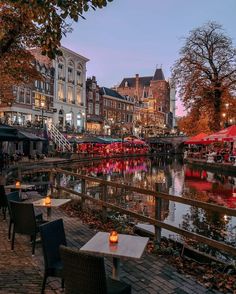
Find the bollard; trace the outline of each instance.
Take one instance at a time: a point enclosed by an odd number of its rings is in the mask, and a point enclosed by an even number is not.
[[[156,197],[158,198],[155,198],[155,219],[161,221],[161,217],[162,203],[162,199],[160,197]],[[161,227],[155,225],[155,234],[154,239],[155,243],[160,244],[161,240]],[[162,183],[156,183],[156,190],[157,192],[161,192],[162,188]]]

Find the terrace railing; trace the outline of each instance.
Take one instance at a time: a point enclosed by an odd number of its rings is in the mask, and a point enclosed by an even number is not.
[[[200,201],[172,195],[158,191],[159,184],[157,184],[156,191],[149,190],[109,181],[84,175],[58,168],[51,170],[50,180],[52,192],[53,194],[56,188],[59,198],[63,191],[70,194],[70,197],[82,199],[82,205],[87,200],[102,207],[103,217],[107,218],[107,210],[112,210],[150,224],[154,225],[155,229],[154,239],[158,242],[160,242],[161,236],[161,230],[162,228],[198,242],[206,244],[221,251],[224,251],[232,255],[236,256],[236,248],[225,243],[217,241],[202,235],[188,231],[184,229],[165,223],[161,221],[162,209],[162,201],[166,200],[175,202],[208,210],[229,216],[236,217],[236,209],[233,209]],[[134,192],[139,194],[153,197],[155,210],[155,217],[149,217],[138,213],[111,202],[108,198],[108,191],[111,187],[114,189],[120,189],[124,191]],[[77,192],[72,189],[60,185],[60,180],[62,175],[66,176],[70,176],[81,181],[81,192]],[[102,190],[100,199],[95,198],[88,194],[88,188],[91,183],[97,183]],[[117,199],[120,195],[115,195]]]

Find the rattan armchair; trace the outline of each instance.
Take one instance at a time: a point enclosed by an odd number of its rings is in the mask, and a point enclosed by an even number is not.
[[[131,294],[131,286],[123,282],[111,279],[112,278],[106,278],[104,259],[103,257],[96,256],[83,253],[78,250],[72,249],[61,245],[60,249],[61,257],[63,265],[63,274],[65,281],[65,293],[68,294]]]
[[[0,208],[2,208],[3,216],[4,221],[6,218],[7,201],[7,199],[5,191],[4,185],[0,185]]]
[[[11,232],[13,221],[13,217],[10,204],[10,201],[21,202],[22,202],[19,191],[13,191],[15,192],[11,192],[6,195],[7,199],[7,204],[9,212],[10,219],[9,220],[8,238],[10,241],[11,237]],[[36,221],[42,221],[43,219],[43,214],[40,212],[35,212],[35,215]]]
[[[11,249],[14,250],[15,235],[16,233],[25,235],[29,235],[31,237],[32,245],[32,255],[34,255],[35,251],[36,236],[39,231],[39,226],[44,223],[47,222],[42,219],[37,220],[35,214],[34,207],[32,203],[28,203],[12,201],[9,201],[10,206],[10,210],[12,214],[13,226],[13,230],[11,244]]]
[[[42,244],[43,253],[44,257],[44,276],[42,285],[42,289],[41,293],[44,293],[45,288],[47,279],[47,277],[51,276],[56,277],[61,277],[62,279],[62,288],[64,288],[64,281],[62,277],[62,266],[59,250],[59,245],[66,245],[66,240],[63,222],[62,218],[57,220],[52,221],[40,226],[40,232]]]

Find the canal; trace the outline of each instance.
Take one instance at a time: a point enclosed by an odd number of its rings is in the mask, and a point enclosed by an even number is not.
[[[152,159],[145,157],[140,158],[118,159],[109,159],[80,164],[79,163],[67,169],[83,174],[88,175],[106,180],[125,184],[150,190],[155,190],[158,182],[162,191],[170,194],[215,204],[232,208],[236,208],[236,176],[215,172],[215,173],[199,168],[196,169],[189,165],[183,164],[182,160],[176,157],[159,157]],[[162,221],[182,228],[232,245],[236,245],[236,218],[209,211],[170,201],[164,201],[163,206]],[[119,195],[117,198],[117,204],[145,215],[154,217],[154,200],[152,196],[148,196],[140,195],[125,191],[118,191],[110,187],[109,192],[110,196]],[[98,187],[92,185],[88,190],[90,195],[94,197],[98,197]],[[179,239],[173,233],[163,230],[162,235],[169,237]],[[67,186],[70,181],[70,177],[64,177],[61,181],[62,185]],[[81,191],[80,182],[73,186],[75,190]]]

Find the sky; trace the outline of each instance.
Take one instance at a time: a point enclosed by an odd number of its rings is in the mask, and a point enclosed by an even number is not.
[[[107,7],[94,11],[92,10],[84,14],[86,20],[81,19],[76,23],[72,23],[73,31],[62,39],[62,45],[86,57],[90,60],[87,64],[87,77],[96,76],[99,86],[111,87],[118,84],[126,77],[134,77],[137,73],[141,76],[152,76],[157,68],[162,67],[166,80],[171,76],[171,68],[179,56],[179,51],[184,43],[184,38],[188,35],[191,30],[201,26],[209,21],[215,21],[223,26],[226,34],[231,37],[236,47],[236,0],[120,0],[113,0]],[[183,115],[185,111],[178,97],[177,106],[177,115]]]

